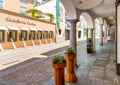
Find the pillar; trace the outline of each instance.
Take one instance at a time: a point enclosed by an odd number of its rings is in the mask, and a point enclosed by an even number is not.
[[[117,42],[116,43],[116,47],[117,53],[116,51],[117,57],[116,56],[117,61],[116,64],[116,68],[117,72],[116,72],[119,76],[120,74],[120,42],[119,44],[120,40],[120,23],[119,25],[120,21],[120,2],[116,7],[116,25],[117,29],[115,30],[117,31],[116,34]]]
[[[96,36],[95,27],[93,30],[93,52],[96,52]]]
[[[100,45],[103,45],[103,25],[101,23],[100,28]]]
[[[105,27],[105,30],[104,37],[107,37],[107,27]]]
[[[77,44],[76,40],[77,42],[76,37],[76,26],[77,20],[67,20],[69,21],[71,25],[70,36],[70,47],[72,47],[75,51],[76,52],[77,51],[76,44]]]
[[[71,24],[70,37],[70,47],[75,50],[76,54],[77,57],[77,49],[76,43],[77,45],[76,34],[76,24],[78,20],[74,19],[76,20],[69,20],[67,21]],[[77,67],[77,58],[76,57],[75,63]]]

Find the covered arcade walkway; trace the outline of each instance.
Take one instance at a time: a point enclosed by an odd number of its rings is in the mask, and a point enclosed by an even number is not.
[[[67,83],[67,81],[65,85],[120,85],[119,79],[117,75],[116,75],[115,58],[116,60],[115,56],[116,58],[115,51],[115,44],[113,42],[109,42],[105,44],[102,46],[97,45],[99,46],[97,46],[96,53],[88,54],[83,55],[78,57],[78,62],[80,65],[78,69],[76,69],[76,73],[78,78],[78,81],[74,83]],[[45,85],[54,85],[53,78],[51,80],[45,83]]]

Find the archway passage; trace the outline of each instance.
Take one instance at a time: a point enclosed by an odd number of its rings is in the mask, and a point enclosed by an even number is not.
[[[94,27],[93,20],[91,17],[87,12],[82,12],[84,13],[81,13],[80,17],[80,21],[82,29],[83,29],[84,35],[86,34],[87,48],[87,53],[90,53],[95,52],[95,47],[96,49],[95,44],[95,40],[96,42],[95,35],[95,31]]]

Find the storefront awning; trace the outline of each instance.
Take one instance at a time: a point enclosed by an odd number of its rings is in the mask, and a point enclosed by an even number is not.
[[[37,28],[30,28],[30,30],[35,31],[37,31]]]
[[[54,28],[50,28],[50,31],[54,31],[55,29]]]
[[[31,30],[29,28],[21,27],[19,28],[22,30]]]
[[[41,28],[37,28],[38,31],[43,31],[45,30]]]
[[[49,29],[45,28],[44,27],[44,31],[51,31]]]
[[[0,26],[0,30],[8,30],[8,28],[4,26]]]
[[[8,26],[9,30],[20,30],[18,27]]]

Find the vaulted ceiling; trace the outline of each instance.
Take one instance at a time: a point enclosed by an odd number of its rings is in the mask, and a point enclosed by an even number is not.
[[[67,1],[68,0],[60,0],[64,2],[66,1],[66,2],[65,4],[63,2],[64,6],[67,5],[68,5],[67,9],[68,8],[71,6],[68,4],[67,3],[71,2],[72,2],[73,6],[78,10],[82,11],[86,11],[90,13],[92,15],[96,17],[102,17],[106,19],[107,19],[107,22],[108,20],[110,24],[114,24],[115,22],[115,1],[117,0],[69,0],[69,2],[67,2]],[[71,11],[70,9],[69,11]]]

